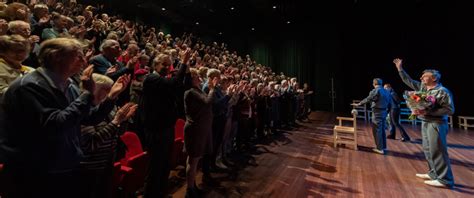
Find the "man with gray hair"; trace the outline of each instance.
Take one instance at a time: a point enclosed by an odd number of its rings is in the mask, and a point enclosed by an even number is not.
[[[218,149],[221,145],[225,126],[227,111],[228,104],[230,97],[222,89],[220,85],[216,85],[214,88],[214,98],[212,106],[213,115],[212,130],[212,153],[203,156],[203,166],[202,170],[204,175],[203,176],[203,181],[207,183],[213,183],[214,181],[210,175],[210,171],[212,168],[216,168],[216,161]],[[220,80],[221,76],[220,70],[214,68],[210,68],[207,73],[207,80],[204,84],[202,88],[205,93],[209,93],[210,90],[208,84],[215,78]],[[220,158],[217,162],[219,168],[226,169],[227,167],[223,164]]]
[[[120,55],[122,50],[118,41],[110,39],[106,39],[108,40],[104,40],[100,47],[101,54],[95,56],[90,59],[89,62],[94,65],[94,72],[97,73],[104,75],[108,73],[111,73],[111,70],[118,69],[121,63],[117,61],[117,57]]]
[[[30,22],[32,30],[32,34],[35,35],[41,35],[42,31],[46,28],[50,28],[50,23],[49,9],[47,5],[45,4],[36,4],[33,9],[33,13],[30,18]]]
[[[133,75],[133,65],[128,64],[125,66],[120,62],[117,59],[121,52],[120,44],[115,40],[105,40],[100,47],[101,54],[95,56],[90,59],[89,63],[94,65],[94,73],[98,73],[109,77],[115,81],[122,75],[127,74]],[[121,93],[117,102],[118,105],[122,105],[130,100],[130,92],[126,91]]]
[[[423,150],[428,163],[429,172],[426,174],[416,174],[417,177],[429,180],[424,182],[426,184],[437,187],[445,187],[452,188],[454,184],[454,178],[451,169],[447,146],[447,141],[446,137],[448,132],[448,116],[454,114],[454,106],[451,92],[447,88],[443,87],[439,81],[441,76],[437,70],[425,70],[420,78],[421,82],[413,80],[403,69],[401,59],[395,59],[393,62],[397,69],[401,78],[406,85],[415,90],[424,92],[428,95],[435,97],[435,103],[432,108],[425,110],[414,110],[413,114],[418,116],[419,119],[422,120],[422,140]]]
[[[378,78],[374,78],[373,83],[374,89],[370,92],[368,97],[367,97],[357,104],[359,106],[364,105],[370,102],[372,110],[373,115],[372,116],[372,130],[376,146],[373,151],[380,154],[385,154],[386,146],[386,137],[385,133],[386,125],[387,109],[391,102],[391,95],[383,88],[383,84],[382,79]]]
[[[39,44],[40,38],[36,35],[31,35],[31,31],[30,24],[24,21],[18,20],[14,20],[16,21],[10,21],[8,24],[8,32],[11,34],[17,34],[29,40],[31,49],[27,58],[23,63],[25,65],[31,66],[31,67],[35,68],[39,67],[38,56],[40,46]]]

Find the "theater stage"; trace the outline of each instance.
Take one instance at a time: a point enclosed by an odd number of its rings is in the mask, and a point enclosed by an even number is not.
[[[360,130],[358,151],[348,148],[340,147],[334,150],[332,140],[332,131],[335,121],[335,115],[327,112],[316,112],[311,115],[311,123],[303,123],[300,127],[274,135],[272,139],[258,145],[247,155],[243,154],[239,158],[251,163],[239,163],[240,170],[227,173],[217,173],[212,175],[220,182],[220,186],[211,188],[206,197],[372,197],[474,197],[474,131],[465,131],[457,128],[451,129],[448,135],[449,153],[456,184],[453,190],[431,187],[424,184],[422,179],[415,177],[415,173],[425,173],[428,167],[421,149],[420,125],[414,127],[410,125],[404,125],[412,139],[408,144],[397,140],[387,140],[388,152],[385,156],[371,152],[374,144],[370,129],[370,125],[363,120],[359,121]],[[175,187],[173,197],[184,197],[185,189],[184,182],[181,177],[181,183]],[[198,184],[201,179],[199,175]]]

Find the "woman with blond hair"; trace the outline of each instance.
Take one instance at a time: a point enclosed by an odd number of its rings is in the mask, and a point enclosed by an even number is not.
[[[30,44],[28,40],[23,37],[19,35],[4,35],[0,37],[0,99],[6,91],[11,83],[16,79],[34,70],[33,68],[22,65],[22,63],[28,56],[30,49]]]
[[[83,153],[83,157],[80,163],[81,198],[93,198],[97,197],[106,198],[111,197],[112,190],[113,170],[113,163],[124,156],[125,150],[125,145],[121,141],[119,136],[122,131],[120,127],[121,123],[132,117],[137,109],[137,105],[132,103],[128,103],[109,114],[109,118],[104,119],[98,124],[81,125],[81,137],[80,142]],[[113,80],[104,75],[94,73],[91,78],[95,81],[94,100],[94,104],[102,104],[107,98],[111,98],[110,94],[112,89],[117,89],[119,85],[125,87],[130,81],[130,75],[125,75],[119,78],[114,85]],[[112,105],[115,101],[113,99]]]

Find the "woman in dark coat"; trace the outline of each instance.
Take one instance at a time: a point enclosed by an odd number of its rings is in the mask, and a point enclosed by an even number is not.
[[[186,197],[197,197],[197,189],[195,185],[195,177],[198,163],[200,159],[204,154],[212,152],[212,138],[211,134],[212,130],[212,120],[213,116],[212,111],[212,102],[214,94],[214,88],[218,81],[217,77],[209,83],[209,88],[210,90],[208,94],[205,93],[200,89],[201,83],[198,72],[195,68],[190,70],[192,81],[192,88],[186,91],[184,95],[186,122],[184,131],[185,147],[188,154],[186,173],[187,175],[187,187]]]

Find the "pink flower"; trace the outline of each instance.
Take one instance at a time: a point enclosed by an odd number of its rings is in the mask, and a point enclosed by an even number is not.
[[[426,96],[425,100],[431,103],[432,104],[434,104],[436,101],[435,97],[431,95],[427,95],[429,96]]]

